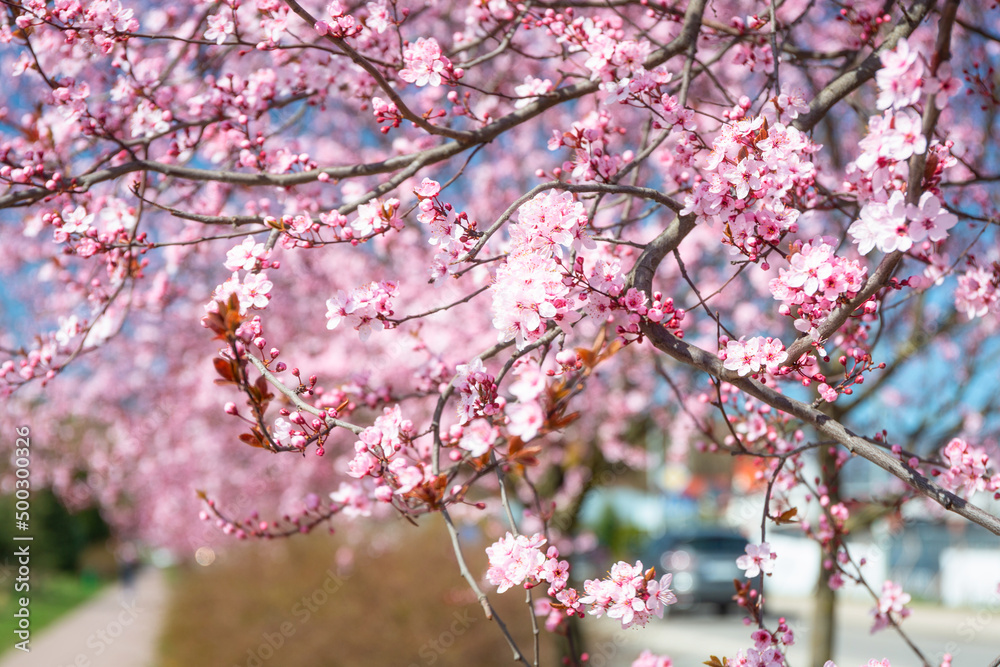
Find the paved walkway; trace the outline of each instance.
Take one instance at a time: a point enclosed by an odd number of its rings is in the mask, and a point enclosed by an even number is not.
[[[155,667],[156,645],[167,597],[167,589],[163,573],[156,568],[147,567],[140,573],[132,590],[124,590],[120,584],[116,584],[36,636],[31,637],[29,653],[11,649],[0,661],[0,667]]]
[[[752,629],[743,625],[741,612],[719,617],[703,609],[688,613],[669,614],[661,621],[655,618],[646,629],[622,630],[619,622],[606,618],[600,619],[587,628],[594,640],[591,650],[593,666],[628,667],[643,649],[670,656],[678,667],[698,666],[712,655],[734,657],[737,651],[753,646]],[[1000,605],[975,609],[948,609],[935,606],[913,604],[913,614],[902,622],[902,627],[922,651],[930,664],[939,665],[945,651],[952,654],[954,667],[983,667],[991,664],[1000,651]],[[835,661],[841,667],[854,667],[867,664],[870,658],[889,658],[893,667],[906,667],[919,664],[918,658],[890,628],[872,635],[871,603],[846,598],[837,604],[838,628]],[[787,654],[790,663],[798,667],[808,664],[810,630],[812,623],[812,599],[773,597],[768,608],[767,626],[774,629],[777,615],[785,616],[795,633],[796,643]]]

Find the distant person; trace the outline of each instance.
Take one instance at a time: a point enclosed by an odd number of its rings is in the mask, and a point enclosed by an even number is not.
[[[134,543],[130,541],[126,541],[121,543],[115,552],[116,561],[118,565],[119,575],[122,587],[122,594],[125,599],[133,599],[135,596],[135,586],[136,578],[140,563],[137,549]]]

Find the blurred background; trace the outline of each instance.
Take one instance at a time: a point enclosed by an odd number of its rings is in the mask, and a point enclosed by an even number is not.
[[[512,655],[495,622],[488,621],[458,568],[440,517],[425,517],[418,528],[403,521],[270,541],[231,542],[202,547],[182,558],[115,540],[95,510],[71,514],[46,492],[32,498],[38,532],[32,548],[32,653],[24,654],[3,642],[2,667],[63,667],[71,665],[119,667],[244,666],[330,667],[365,664],[409,667],[510,664]],[[671,571],[680,602],[664,619],[643,630],[623,630],[612,619],[588,619],[575,629],[595,665],[630,665],[644,647],[672,657],[676,665],[700,664],[712,655],[727,656],[752,645],[742,611],[731,603],[732,578],[742,578],[733,562],[748,542],[759,542],[759,500],[754,493],[732,494],[740,470],[701,469],[696,462],[687,472],[662,469],[623,487],[593,489],[579,510],[579,549],[572,566],[577,579],[602,576],[610,563],[620,558]],[[864,558],[867,581],[877,593],[885,579],[903,582],[915,613],[901,624],[935,666],[949,652],[956,667],[988,664],[1000,651],[1000,553],[988,534],[970,525],[924,516],[898,517],[858,518],[847,545],[854,559]],[[789,658],[792,664],[809,664],[809,637],[830,619],[817,618],[814,600],[820,566],[818,546],[793,525],[767,532],[780,568],[764,582],[770,628],[783,616],[798,637]],[[833,624],[840,667],[890,656],[896,665],[917,663],[904,641],[890,629],[871,635],[873,596],[861,586],[847,584],[838,592]],[[531,628],[523,590],[501,595],[484,586],[520,647],[531,648]],[[475,528],[465,528],[462,537],[470,569],[481,582],[487,566],[484,549],[492,541]],[[5,637],[13,636],[13,566],[6,560],[0,590]],[[566,641],[542,630],[542,664],[557,664]]]

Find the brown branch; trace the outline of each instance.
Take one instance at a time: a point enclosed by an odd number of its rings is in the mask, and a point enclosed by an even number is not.
[[[431,134],[445,136],[463,142],[471,140],[471,133],[466,131],[457,131],[449,128],[431,124],[426,118],[417,114],[408,107],[379,69],[347,43],[345,39],[328,34],[325,38],[338,46],[348,58],[372,77],[381,90],[386,94],[399,110],[402,116]],[[317,20],[295,0],[284,0],[285,4],[311,28],[316,25]]]
[[[936,0],[918,0],[905,13],[906,19],[889,32],[882,44],[876,49],[857,66],[833,80],[816,95],[810,104],[810,110],[793,121],[792,125],[803,132],[811,129],[824,118],[831,107],[872,78],[881,66],[880,55],[883,51],[893,49],[899,39],[909,36],[935,5]]]
[[[836,420],[812,406],[789,397],[749,377],[739,377],[726,369],[716,355],[681,340],[659,325],[647,321],[642,323],[641,330],[655,347],[678,361],[725,381],[763,402],[812,426],[822,435],[841,444],[853,453],[862,456],[903,481],[921,494],[940,504],[944,508],[988,529],[995,534],[1000,535],[1000,519],[937,485],[903,462],[867,440],[853,433]],[[685,237],[683,218],[679,218],[648,246],[630,272],[629,284],[639,289],[651,298],[653,277],[660,262]]]
[[[790,366],[795,363],[816,344],[826,341],[843,325],[854,311],[888,284],[889,280],[904,257],[904,252],[894,251],[883,258],[875,271],[869,277],[861,291],[852,299],[831,312],[818,328],[818,335],[814,337],[807,333],[801,336],[788,348],[785,366]],[[934,69],[950,57],[950,36],[959,0],[949,0],[942,14],[938,37],[932,61]],[[926,161],[926,152],[912,155],[909,161],[909,179],[907,187],[907,203],[916,204],[920,198]],[[922,134],[928,138],[932,137],[939,113],[932,95],[928,95],[925,100],[925,107],[922,123]],[[902,35],[895,35],[909,23],[896,28],[879,48],[865,62],[875,59],[877,70],[880,65],[877,55],[891,43],[891,49]],[[913,18],[912,28],[916,26],[926,13]],[[926,9],[934,5],[932,0]],[[816,99],[822,96],[822,90]]]

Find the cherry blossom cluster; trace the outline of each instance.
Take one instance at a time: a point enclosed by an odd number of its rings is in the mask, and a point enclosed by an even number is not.
[[[585,259],[581,256],[576,257],[575,271],[581,283],[589,285],[593,291],[585,296],[583,311],[585,315],[597,321],[601,321],[607,318],[617,306],[617,300],[624,290],[625,282],[625,277],[620,259],[610,254],[599,255],[588,262],[590,269],[585,271]]]
[[[377,122],[380,126],[379,131],[386,135],[391,129],[399,127],[403,119],[403,117],[396,104],[390,100],[385,100],[380,97],[376,96],[372,98],[372,109]]]
[[[1000,493],[1000,472],[990,473],[991,458],[984,448],[971,445],[963,438],[955,437],[941,451],[942,457],[948,466],[944,471],[934,470],[938,482],[950,489],[969,497],[981,491]]]
[[[698,394],[699,404],[713,404],[724,409],[729,427],[729,433],[721,443],[716,439],[710,428],[702,430],[710,441],[696,443],[700,451],[719,451],[721,445],[734,449],[745,449],[761,446],[777,453],[787,453],[799,446],[805,435],[801,430],[793,430],[788,427],[789,421],[787,416],[773,410],[770,406],[748,397],[732,384],[724,382],[718,385],[715,392]],[[791,456],[775,476],[770,464],[778,459],[758,460],[759,470],[755,472],[754,481],[759,483],[774,478],[773,490],[784,491],[792,488],[797,482],[793,473],[801,464],[799,456]]]
[[[283,82],[277,79],[274,72],[263,69],[245,73],[234,72],[208,77],[204,88],[183,102],[190,117],[198,117],[210,112],[236,121],[236,125],[223,125],[206,137],[213,148],[213,157],[222,155],[234,147],[239,148],[240,163],[245,166],[252,164],[265,165],[269,158],[263,148],[267,141],[263,133],[249,131],[247,126],[251,119],[257,119],[273,105],[285,86],[290,86],[296,93],[307,89],[303,82]],[[120,94],[123,98],[140,92],[126,88]],[[186,143],[178,144],[177,149],[188,145],[184,136],[180,135],[177,139]],[[125,80],[121,85],[126,86],[134,85]]]
[[[645,62],[652,50],[652,44],[646,39],[634,40],[623,40],[615,38],[595,22],[585,20],[577,23],[586,35],[581,45],[591,57],[583,64],[591,73],[591,80],[626,82],[633,77],[641,77],[645,72]]]
[[[917,50],[911,49],[906,38],[900,38],[893,49],[883,51],[880,56],[882,67],[876,73],[876,82],[880,90],[876,107],[881,110],[890,109],[898,109],[915,104],[920,99],[921,95],[932,96],[937,107],[942,110],[946,105],[948,98],[958,93],[962,87],[962,82],[951,74],[951,68],[948,62],[940,63],[933,72]]]
[[[557,43],[569,45],[573,51],[581,51],[588,56],[583,66],[592,80],[606,82],[628,80],[633,77],[641,77],[645,71],[645,62],[652,50],[652,44],[646,39],[631,40],[621,38],[622,17],[614,15],[586,17],[574,15],[573,8],[567,8],[562,14],[548,9],[536,22],[539,27],[544,27],[557,38]]]
[[[861,208],[860,219],[851,224],[849,231],[861,254],[866,254],[876,247],[883,253],[909,250],[915,242],[929,241],[936,243],[946,239],[949,230],[957,223],[957,216],[943,209],[937,195],[924,191],[917,205],[904,203],[904,194],[896,189],[885,202],[869,201]]]
[[[432,262],[431,272],[432,278],[439,279],[457,270],[459,257],[472,249],[478,236],[477,223],[468,219],[468,215],[464,212],[455,213],[451,204],[442,201],[439,196],[441,189],[441,184],[431,178],[424,178],[422,182],[413,188],[413,192],[417,196],[419,212],[416,217],[420,223],[429,227],[430,234],[429,243],[437,247],[438,251]]]
[[[787,125],[800,115],[809,112],[809,105],[803,90],[784,81],[778,94],[770,99],[768,104],[765,104],[762,110],[762,115],[772,124],[778,122]],[[733,120],[738,114],[741,118],[744,112],[752,107],[746,104],[747,98],[741,98],[740,103],[737,109],[727,112],[723,115]]]
[[[516,109],[523,108],[527,106],[537,97],[545,94],[553,90],[553,85],[551,79],[540,79],[529,74],[524,79],[522,83],[514,88],[514,94],[520,98],[514,104]]]
[[[799,201],[807,199],[815,177],[815,169],[808,156],[820,148],[796,128],[779,123],[769,124],[763,116],[726,123],[713,142],[712,150],[706,161],[704,176],[697,181],[692,192],[685,196],[685,206],[681,214],[695,214],[699,220],[723,229],[724,242],[755,262],[768,246],[776,243],[788,232],[798,231]]]
[[[657,323],[671,331],[675,336],[682,337],[684,333],[681,327],[681,322],[687,313],[682,309],[675,308],[672,298],[663,299],[662,293],[658,292],[654,293],[651,306],[647,307],[647,299],[645,294],[634,288],[629,288],[625,294],[612,303],[626,312],[626,322],[615,327],[620,341],[627,344],[641,339],[640,324],[644,319]]]
[[[967,269],[958,279],[958,284],[954,296],[956,309],[970,319],[985,317],[989,314],[995,314],[1000,313],[1000,264],[995,263],[990,269],[980,266]]]
[[[589,614],[599,617],[605,614],[620,621],[623,629],[635,626],[644,627],[654,615],[661,619],[666,607],[677,602],[676,597],[669,588],[672,578],[670,573],[663,575],[658,581],[655,577],[655,568],[644,570],[641,561],[636,561],[634,566],[622,560],[613,565],[607,578],[587,580],[584,585],[585,596],[580,598],[579,603],[591,606]]]
[[[524,203],[518,211],[518,222],[508,228],[512,246],[521,249],[536,250],[562,258],[566,249],[594,248],[595,244],[586,231],[588,220],[583,204],[575,200],[571,193],[550,191],[538,195]]]
[[[391,228],[397,230],[403,229],[404,224],[398,214],[400,202],[395,198],[390,198],[385,201],[378,199],[357,206],[357,218],[351,222],[351,226],[359,236],[364,236],[384,232]]]
[[[684,309],[676,308],[672,298],[666,298],[659,292],[653,293],[653,300],[649,302],[645,294],[633,288],[625,290],[626,277],[623,271],[621,258],[601,245],[595,251],[577,256],[570,272],[565,277],[565,282],[580,289],[573,296],[583,315],[597,322],[605,322],[617,311],[625,311],[624,323],[615,326],[620,342],[629,343],[640,339],[639,324],[644,318],[662,325],[679,337],[683,337],[682,322],[686,314]],[[575,311],[569,318],[577,317]]]
[[[399,283],[395,281],[384,280],[377,282],[373,281],[355,288],[349,293],[339,290],[336,296],[327,300],[327,329],[334,329],[343,322],[357,330],[362,341],[366,341],[374,331],[385,330],[385,321],[393,315],[391,300],[395,294]]]
[[[890,623],[897,624],[911,614],[911,610],[904,606],[911,601],[911,596],[903,591],[902,586],[890,580],[883,582],[882,592],[877,604],[871,611],[874,621],[870,633],[874,633],[888,627]]]
[[[403,229],[403,223],[398,214],[399,201],[393,198],[383,201],[377,200],[357,206],[357,217],[353,220],[336,210],[320,212],[315,218],[305,213],[287,214],[280,217],[265,215],[262,221],[269,226],[282,230],[281,245],[288,249],[297,247],[312,248],[333,243],[347,243],[357,245],[378,236],[382,236]]]
[[[568,193],[555,193],[550,191],[538,195],[524,204],[519,214],[518,223],[510,226],[511,250],[505,261],[498,269],[492,286],[494,326],[499,332],[498,340],[502,342],[515,339],[519,349],[544,335],[547,320],[553,320],[564,327],[579,319],[569,292],[573,281],[566,278],[567,272],[561,262],[565,249],[593,245],[585,231],[587,219],[583,206]]]
[[[543,372],[538,362],[531,357],[515,365],[514,374],[517,380],[507,388],[517,400],[516,404],[507,406],[505,411],[508,418],[507,431],[512,435],[520,437],[523,441],[528,441],[536,437],[545,422],[545,411],[542,404],[546,387],[547,374]]]
[[[241,279],[238,271],[234,271],[229,279],[220,285],[213,291],[212,300],[204,307],[207,313],[217,312],[218,303],[228,301],[231,295],[236,295],[239,302],[239,315],[246,315],[250,309],[263,310],[268,306],[271,297],[270,293],[274,286],[264,271],[248,272]]]
[[[0,364],[0,379],[4,382],[0,387],[0,398],[7,398],[19,384],[40,377],[43,385],[56,376],[61,367],[57,354],[73,355],[74,351],[73,346],[100,343],[102,337],[106,337],[107,333],[102,333],[97,329],[89,326],[88,322],[74,315],[59,318],[59,328],[53,332],[47,332],[39,337],[37,346],[16,362],[9,359]],[[78,340],[82,333],[84,340]]]
[[[497,422],[486,419],[475,419],[464,425],[455,423],[442,437],[442,444],[446,447],[456,447],[449,452],[450,461],[460,461],[466,453],[471,457],[478,458],[489,452],[497,442],[500,435],[500,428]],[[501,397],[497,402],[497,406],[502,406],[505,400]]]
[[[92,2],[76,2],[68,0],[60,0],[52,4],[37,0],[28,0],[19,4],[15,22],[18,29],[27,32],[44,25],[53,25],[62,29],[68,44],[74,43],[78,40],[91,45],[104,54],[110,53],[116,43],[127,41],[131,34],[139,30],[139,24],[132,9],[123,6],[120,0],[96,0]]]
[[[555,320],[565,327],[580,317],[573,311],[570,299],[570,288],[564,280],[565,273],[556,258],[539,251],[517,249],[507,256],[506,261],[498,268],[492,288],[493,298],[494,327],[499,331],[498,340],[502,342],[514,339],[519,349],[543,336],[547,320]]]
[[[780,618],[775,633],[763,628],[756,629],[751,636],[754,642],[754,648],[740,649],[733,658],[728,659],[726,663],[727,667],[782,667],[787,664],[784,654],[786,648],[794,645],[794,634],[784,618]]]
[[[44,211],[38,219],[41,225],[52,227],[53,241],[64,245],[63,252],[85,258],[102,255],[107,275],[116,283],[135,269],[136,251],[126,247],[132,243],[147,244],[148,240],[145,232],[135,233],[136,209],[117,198],[109,197],[97,200],[91,205],[64,206],[61,210]],[[140,260],[140,267],[145,267],[147,260]],[[57,173],[53,178],[60,181]],[[0,168],[0,173],[9,168]]]
[[[580,121],[574,122],[569,131],[554,130],[548,144],[548,149],[554,151],[562,147],[570,147],[574,159],[564,162],[561,168],[553,171],[553,175],[570,182],[609,181],[624,165],[632,160],[633,156],[632,152],[627,150],[620,154],[610,151],[609,144],[615,135],[624,133],[625,128],[611,125],[611,116],[606,110],[591,112]]]
[[[270,253],[263,243],[256,242],[252,236],[247,236],[240,245],[233,247],[228,251],[224,266],[231,271],[252,271],[257,267],[258,263],[266,260]]]
[[[229,35],[233,35],[235,31],[235,24],[233,20],[231,11],[221,11],[220,13],[209,15],[206,20],[208,27],[204,33],[204,39],[216,42],[217,45],[221,45],[227,40]]]
[[[845,504],[840,502],[831,505],[829,496],[825,493],[826,489],[821,484],[820,491],[823,495],[819,498],[819,504],[827,510],[817,518],[817,526],[814,531],[812,526],[803,522],[803,531],[810,534],[822,544],[826,545],[847,532],[846,523],[850,516],[850,512]]]
[[[947,63],[941,64],[934,73],[925,70],[924,60],[901,38],[895,48],[881,53],[883,67],[875,75],[880,91],[877,104],[884,114],[869,118],[867,135],[860,141],[861,155],[847,168],[847,186],[858,193],[859,200],[865,202],[858,220],[848,230],[864,255],[876,247],[882,252],[907,251],[915,242],[941,242],[957,221],[956,216],[944,210],[937,194],[930,189],[937,183],[944,168],[957,163],[948,149],[952,145],[930,144],[923,134],[921,115],[911,107],[924,95],[932,98],[939,108],[944,108],[949,97],[958,92],[962,84],[951,75]],[[905,205],[903,196],[909,173],[907,162],[911,156],[928,153],[924,192],[917,206]]]
[[[372,493],[377,500],[388,503],[398,496],[404,496],[434,479],[429,466],[417,458],[415,462],[408,459],[407,454],[417,455],[411,444],[415,431],[411,420],[403,419],[399,406],[395,405],[391,408],[385,408],[382,415],[376,418],[373,425],[364,429],[354,445],[355,455],[347,465],[347,473],[356,479],[369,478],[375,481],[375,487]]]
[[[738,340],[731,340],[725,337],[720,338],[720,344],[725,346],[725,350],[720,352],[724,367],[729,370],[736,371],[741,377],[749,375],[757,375],[763,369],[770,373],[775,373],[787,358],[787,354],[783,345],[779,339],[768,337],[757,336],[745,341],[742,337]]]
[[[403,68],[399,72],[399,76],[403,81],[414,84],[419,87],[428,86],[436,87],[446,83],[453,83],[460,79],[463,73],[461,69],[454,68],[450,60],[442,54],[442,49],[435,38],[419,38],[416,42],[407,46],[403,53]]]
[[[477,357],[468,364],[457,365],[454,385],[459,394],[459,402],[457,408],[460,424],[464,425],[478,417],[490,417],[498,414],[502,406],[498,403],[497,388],[494,376],[488,373],[481,359]]]
[[[219,509],[214,499],[204,497],[206,509],[198,513],[199,519],[206,522],[214,520],[215,525],[222,533],[233,536],[238,539],[243,540],[253,537],[267,539],[287,537],[292,535],[308,533],[320,524],[328,522],[333,516],[342,513],[349,517],[349,508],[335,501],[325,505],[316,493],[308,493],[299,503],[295,511],[284,514],[281,518],[268,521],[261,518],[258,512],[254,511],[241,519],[228,516]]]
[[[256,4],[261,14],[259,22],[260,31],[262,38],[256,45],[257,50],[271,50],[277,46],[288,29],[288,23],[291,13],[290,7],[280,5],[272,0],[258,0]]]
[[[486,577],[488,582],[498,587],[496,592],[501,593],[515,586],[533,587],[543,582],[549,583],[548,594],[554,597],[567,586],[569,570],[569,562],[558,560],[558,551],[553,545],[544,553],[540,550],[547,540],[537,533],[529,538],[523,535],[515,536],[508,532],[505,537],[486,549],[490,567],[487,572]]]
[[[203,516],[238,538],[302,533],[331,519],[455,510],[455,520],[491,518],[464,510],[466,492],[482,499],[497,496],[496,476],[524,507],[523,536],[508,535],[490,547],[487,579],[501,588],[547,586],[535,609],[553,631],[588,613],[640,627],[674,601],[670,577],[625,561],[577,589],[568,587],[569,565],[539,532],[583,550],[564,521],[589,489],[629,466],[640,472],[653,464],[643,444],[624,444],[634,427],[670,428],[670,465],[682,466],[687,444],[755,459],[752,475],[734,475],[735,484],[772,493],[764,521],[796,522],[832,556],[823,564],[833,589],[852,576],[843,539],[851,512],[829,485],[849,453],[829,450],[836,468],[806,479],[815,436],[766,383],[793,378],[831,403],[871,372],[873,341],[898,342],[925,307],[949,327],[919,332],[956,350],[956,374],[989,356],[991,325],[1000,313],[1000,272],[995,251],[996,185],[983,110],[945,106],[961,86],[949,71],[949,57],[965,70],[976,102],[996,106],[995,54],[972,27],[984,10],[974,2],[915,22],[898,3],[848,2],[835,26],[824,3],[779,3],[747,17],[745,0],[701,2],[468,2],[227,0],[145,4],[127,0],[19,0],[0,16],[0,59],[15,75],[0,108],[0,207],[5,209],[0,259],[12,297],[44,320],[30,349],[20,325],[0,334],[0,397],[21,380],[53,378],[67,358],[84,365],[42,401],[28,388],[10,402],[11,414],[30,415],[52,484],[97,498],[116,525],[186,550],[192,478],[228,498],[252,494],[275,504],[274,522],[246,509],[229,520],[210,501]],[[955,305],[974,325],[956,328],[942,298],[892,300],[892,290],[916,284],[892,278],[826,340],[792,364],[775,328],[757,337],[747,323],[768,321],[768,303],[809,334],[858,294],[870,273],[859,254],[906,252],[901,269],[926,264],[929,282],[956,274]],[[658,351],[636,344],[658,324],[682,338],[685,311],[629,272],[652,261],[664,292],[688,279],[738,331],[717,341],[722,374],[699,396],[690,354],[670,368],[646,362]],[[204,293],[197,279],[226,266],[202,321],[227,346],[212,360],[217,381],[240,394],[223,408],[245,426],[233,447],[213,446],[220,433],[197,428],[216,410],[211,382],[188,363],[201,340],[188,339]],[[941,485],[965,496],[1000,490],[994,454],[974,423],[925,466]],[[747,548],[735,598],[757,622],[764,617],[755,579],[773,571],[775,558],[767,542]],[[762,626],[729,665],[782,665],[793,636],[782,620],[775,631]],[[316,375],[303,379],[264,338],[262,308],[291,348],[309,351]],[[877,603],[876,625],[905,617],[907,596],[894,583]],[[673,238],[656,221],[680,208],[698,220]],[[147,365],[106,362],[160,359],[170,372],[150,383]],[[531,198],[524,189],[548,174],[560,185]],[[632,667],[669,667],[671,659],[645,652]],[[755,377],[759,400],[722,380]],[[308,447],[333,456],[331,465],[302,464]],[[393,320],[404,279],[410,316]],[[668,379],[677,401],[650,407]],[[69,422],[80,446],[56,451]],[[325,300],[327,330],[300,325],[313,319]],[[891,451],[919,472],[922,461],[894,446]],[[434,284],[418,290],[411,278],[429,270]],[[803,492],[817,517],[796,517]],[[921,174],[909,174],[912,157],[927,157]],[[950,54],[940,49],[947,29],[956,38]],[[893,382],[917,406],[917,388]],[[721,237],[736,262],[714,253]],[[285,469],[274,465],[276,452],[292,453]],[[679,261],[655,254],[666,240]],[[867,124],[851,109],[878,110]],[[834,143],[823,156],[811,136]],[[858,221],[838,218],[854,202]],[[700,341],[715,322],[698,322]],[[422,225],[405,229],[411,211]]]
[[[605,615],[620,620],[623,630],[633,626],[644,627],[654,614],[661,619],[666,606],[676,603],[676,598],[669,588],[672,575],[667,573],[657,581],[654,569],[643,570],[641,562],[637,561],[634,566],[622,561],[613,565],[607,578],[587,580],[584,585],[585,594],[582,598],[575,589],[568,587],[569,562],[558,560],[558,550],[551,545],[545,553],[540,550],[546,541],[539,533],[529,538],[522,535],[516,537],[508,533],[505,537],[486,549],[490,565],[486,579],[501,593],[514,586],[532,587],[544,582],[549,583],[548,594],[553,599],[536,606],[536,613],[548,615],[547,626],[555,626],[568,615],[582,616],[585,604],[590,606],[589,613],[598,617]]]
[[[635,312],[653,322],[658,323],[670,330],[674,335],[683,338],[683,331],[680,330],[681,322],[687,314],[684,309],[675,307],[674,300],[670,297],[665,298],[660,291],[653,292],[651,304],[647,308],[644,302],[637,305],[631,289],[626,294],[626,309]]]
[[[372,494],[357,480],[341,481],[336,491],[329,493],[330,499],[337,505],[341,507],[341,513],[346,517],[352,519],[372,516],[373,506],[371,499]]]
[[[326,9],[329,18],[318,20],[314,26],[318,34],[335,38],[342,39],[355,36],[362,31],[363,25],[352,15],[347,13],[346,8],[340,0],[331,0]],[[377,32],[383,32],[386,27],[382,24],[376,23]],[[376,3],[368,3],[370,8]],[[376,16],[382,17],[380,11]]]
[[[799,250],[788,257],[789,268],[779,268],[779,276],[769,281],[769,288],[774,298],[782,302],[779,311],[784,315],[795,316],[795,329],[805,332],[815,332],[818,326],[840,302],[851,300],[864,285],[867,269],[856,260],[849,260],[835,254],[835,240],[826,237],[804,243]]]
[[[910,170],[906,162],[914,153],[921,154],[927,151],[927,138],[922,135],[920,117],[911,109],[887,110],[880,116],[873,116],[868,119],[868,132],[858,145],[862,152],[847,168],[847,187],[858,192],[858,198],[869,198],[888,189],[899,189],[904,187]]]

